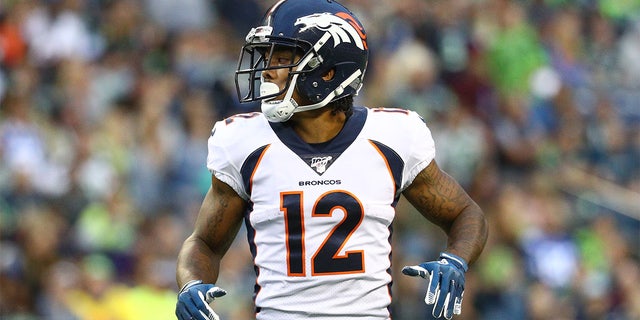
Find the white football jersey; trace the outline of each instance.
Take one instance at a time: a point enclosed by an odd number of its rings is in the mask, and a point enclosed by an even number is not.
[[[303,142],[286,123],[269,123],[261,113],[240,114],[216,123],[209,141],[208,167],[215,176],[232,187],[250,206],[244,218],[257,275],[255,298],[257,319],[285,320],[290,319],[389,319],[391,298],[391,226],[395,213],[395,206],[402,192],[435,157],[435,149],[431,133],[422,119],[415,112],[399,109],[354,107],[354,112],[338,135],[329,142],[315,145]]]

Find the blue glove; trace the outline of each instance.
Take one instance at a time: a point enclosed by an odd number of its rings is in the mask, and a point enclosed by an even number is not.
[[[464,259],[455,255],[448,253],[441,253],[439,257],[439,261],[426,262],[416,266],[405,266],[402,270],[403,274],[411,276],[419,276],[429,280],[428,290],[424,301],[428,305],[434,304],[432,315],[437,318],[444,316],[447,319],[451,319],[454,314],[461,314],[462,301],[464,292],[465,272],[469,269]]]
[[[178,300],[175,313],[178,319],[183,320],[189,320],[193,319],[202,320],[219,320],[219,317],[209,305],[214,299],[226,295],[226,291],[212,284],[203,284],[201,280],[193,280],[188,282],[183,286],[178,295]]]

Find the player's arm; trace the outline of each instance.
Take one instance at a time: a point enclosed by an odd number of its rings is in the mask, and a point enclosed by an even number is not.
[[[448,236],[447,246],[445,251],[463,258],[468,263],[472,263],[477,259],[484,247],[488,234],[486,221],[482,210],[470,197],[462,187],[450,176],[441,170],[434,159],[426,168],[421,171],[408,188],[404,190],[403,194],[407,199],[423,216],[443,229]]]
[[[190,280],[201,280],[205,283],[216,283],[219,273],[220,261],[232,243],[241,225],[244,211],[247,203],[227,184],[212,176],[212,184],[203,201],[196,221],[194,231],[184,242],[178,256],[177,265],[177,283],[181,287]]]
[[[402,194],[418,209],[421,214],[444,230],[448,236],[447,247],[436,261],[425,262],[418,265],[404,267],[402,271],[405,275],[422,277],[429,280],[425,303],[434,307],[432,313],[435,318],[442,318],[451,319],[454,314],[461,314],[465,283],[465,273],[468,268],[468,263],[472,263],[477,259],[484,247],[488,233],[484,214],[480,208],[456,181],[437,166],[436,162],[432,161],[426,168],[422,170],[407,189]]]
[[[176,308],[176,316],[181,320],[218,320],[219,318],[209,304],[213,300],[226,294],[224,290],[214,285],[219,275],[221,260],[233,241],[240,227],[246,204],[230,186],[212,176],[212,184],[203,201],[198,215],[193,233],[185,240],[178,256],[176,276],[180,291]]]

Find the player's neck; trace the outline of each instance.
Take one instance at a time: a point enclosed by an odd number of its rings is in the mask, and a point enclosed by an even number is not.
[[[290,121],[293,129],[300,137],[304,141],[308,143],[321,143],[326,142],[334,138],[342,129],[346,121],[346,116],[343,112],[339,112],[336,114],[332,114],[331,110],[327,108],[320,108],[322,109],[308,111],[295,114]]]

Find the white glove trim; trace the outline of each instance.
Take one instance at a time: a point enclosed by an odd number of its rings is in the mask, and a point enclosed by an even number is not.
[[[208,312],[207,316],[203,311],[199,310],[202,316],[211,320],[220,320],[219,317],[213,310],[210,306],[207,298],[205,298],[205,294],[204,294],[200,291],[199,290],[198,295],[202,301],[203,301]],[[210,300],[213,301],[213,299]]]

